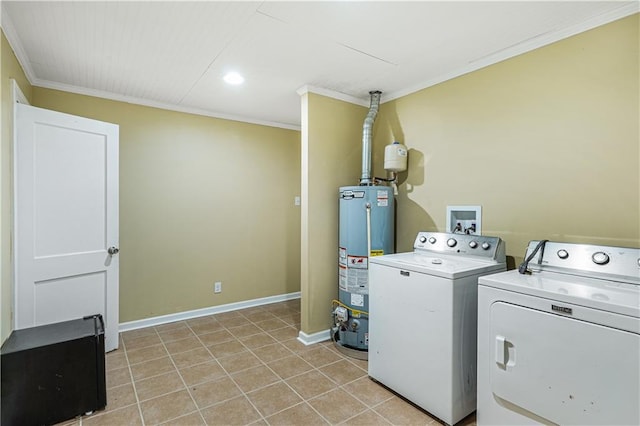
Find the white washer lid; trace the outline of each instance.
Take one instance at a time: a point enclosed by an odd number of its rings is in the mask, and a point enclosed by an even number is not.
[[[497,288],[513,292],[530,295],[592,308],[614,313],[640,318],[640,286],[632,284],[600,279],[591,278],[547,271],[534,271],[531,275],[521,274],[516,270],[512,270],[504,272],[479,277],[479,285]]]
[[[467,276],[493,272],[506,269],[506,264],[480,258],[473,258],[456,255],[451,255],[436,253],[423,254],[414,252],[403,253],[380,256],[370,257],[370,263],[383,265],[400,269],[437,276],[449,279],[455,279],[462,278]]]

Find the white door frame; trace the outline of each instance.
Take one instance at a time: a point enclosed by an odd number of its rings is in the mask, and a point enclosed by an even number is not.
[[[16,253],[17,244],[16,239],[17,207],[15,202],[16,186],[15,172],[16,168],[16,158],[15,154],[17,145],[17,135],[16,104],[31,105],[15,79],[10,79],[11,93],[11,111],[12,129],[11,161],[10,180],[12,209],[11,210],[11,227],[9,236],[10,240],[10,259],[11,269],[10,273],[11,287],[11,330],[15,330],[15,315],[17,299],[17,293],[16,270],[17,266]]]

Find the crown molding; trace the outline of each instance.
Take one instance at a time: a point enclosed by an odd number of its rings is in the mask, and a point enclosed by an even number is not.
[[[32,84],[33,86],[56,90],[122,102],[161,109],[221,119],[284,129],[300,131],[301,126],[285,123],[254,119],[247,117],[236,115],[220,113],[198,108],[182,106],[122,95],[104,91],[86,88],[60,83],[36,79]]]
[[[0,1],[0,25],[11,47],[14,52],[19,63],[22,68],[29,83],[33,85],[33,82],[36,78],[30,62],[16,31],[12,21],[8,13],[6,12],[4,3]]]
[[[631,15],[640,11],[640,1],[628,2],[616,9],[563,29],[546,33],[518,44],[474,60],[466,66],[402,90],[385,93],[382,104],[486,67],[606,24]],[[4,3],[0,2],[0,25],[24,72],[31,85],[46,88],[145,106],[186,113],[285,129],[300,131],[301,125],[253,119],[248,117],[214,112],[202,109],[170,104],[116,94],[109,92],[37,79],[9,15],[5,10]],[[313,93],[364,107],[369,107],[369,100],[328,89],[311,85],[305,85],[297,90],[298,95]]]
[[[36,76],[11,19],[5,8],[4,3],[0,1],[0,25],[13,51],[29,82],[33,86],[56,90],[128,103],[138,105],[191,114],[264,126],[300,131],[302,126],[287,123],[259,120],[237,115],[219,113],[202,109],[164,103],[97,90],[39,79]]]
[[[402,90],[387,93],[383,103],[388,102],[455,78],[489,66],[567,38],[640,12],[640,1],[629,2],[618,8],[574,25],[555,31],[549,32],[477,59],[471,62],[466,66]]]
[[[304,85],[295,92],[301,96],[308,93],[312,93],[335,99],[365,107],[369,107],[369,100],[362,99],[357,97],[346,94],[329,89],[319,87],[310,85]]]

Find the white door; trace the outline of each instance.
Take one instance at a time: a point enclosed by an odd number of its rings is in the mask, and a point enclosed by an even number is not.
[[[118,125],[111,124],[25,105],[16,104],[15,173],[15,328],[19,329],[78,318],[101,313],[105,322],[105,347],[108,352],[118,347],[118,199]]]

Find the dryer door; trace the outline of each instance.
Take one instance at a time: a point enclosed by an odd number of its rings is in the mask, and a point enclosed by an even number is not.
[[[491,387],[494,395],[554,423],[567,425],[572,424],[640,424],[640,409],[637,404],[640,399],[640,335],[503,302],[497,302],[491,305],[490,316],[491,342]]]

